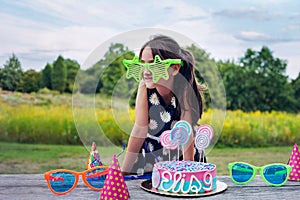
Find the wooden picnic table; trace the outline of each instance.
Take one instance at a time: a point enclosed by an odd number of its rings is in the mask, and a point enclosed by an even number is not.
[[[46,181],[44,179],[42,174],[0,174],[0,199],[3,200],[7,199],[12,200],[46,200],[48,199],[73,200],[81,199],[98,200],[101,193],[93,191],[86,187],[81,179],[80,179],[77,187],[69,194],[61,196],[56,196],[48,189]],[[288,181],[283,187],[273,187],[268,185],[262,180],[260,176],[255,177],[253,181],[246,185],[235,185],[228,176],[218,176],[216,179],[227,184],[227,190],[219,194],[204,197],[192,198],[190,199],[195,199],[204,198],[208,200],[213,199],[220,199],[224,200],[229,199],[278,199],[282,200],[285,199],[299,199],[300,195],[300,182]],[[132,180],[126,182],[132,200],[133,199],[149,199],[154,200],[158,199],[161,200],[174,198],[175,197],[164,196],[148,192],[140,188],[141,183],[146,180]]]

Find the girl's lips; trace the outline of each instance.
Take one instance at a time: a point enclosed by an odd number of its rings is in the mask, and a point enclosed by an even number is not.
[[[152,81],[152,77],[150,76],[144,76],[144,81],[148,82]]]

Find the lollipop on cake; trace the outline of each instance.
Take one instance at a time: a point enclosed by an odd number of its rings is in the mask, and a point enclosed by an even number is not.
[[[163,132],[160,136],[160,142],[162,146],[168,150],[169,150],[169,161],[171,160],[170,157],[170,150],[173,150],[177,148],[178,146],[178,145],[172,142],[171,139],[171,130],[167,130]]]
[[[188,143],[191,133],[191,127],[189,123],[183,120],[181,120],[176,123],[170,133],[170,138],[173,143],[178,145],[178,161],[179,159],[179,148],[184,146],[184,145]]]
[[[214,133],[214,132],[211,126],[206,124],[202,124],[204,125],[200,125],[196,131],[195,142],[195,146],[198,150],[200,155],[200,162],[204,162],[205,160],[205,158],[204,149],[208,148],[212,139],[213,139]]]

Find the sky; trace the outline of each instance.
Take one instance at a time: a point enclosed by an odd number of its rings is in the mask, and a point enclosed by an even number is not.
[[[0,22],[1,26],[0,37],[0,68],[4,65],[13,53],[19,58],[23,70],[33,69],[39,71],[44,68],[47,63],[52,63],[59,55],[75,60],[82,65],[93,51],[107,41],[111,41],[119,35],[125,34],[131,31],[149,28],[165,29],[176,32],[189,38],[206,51],[213,58],[217,60],[237,60],[243,56],[248,48],[258,51],[264,46],[268,46],[275,56],[288,62],[286,73],[290,79],[295,79],[300,71],[300,0],[199,0],[181,1],[177,0],[169,1],[140,1],[136,0],[120,1],[113,0],[107,1],[98,0],[90,1],[68,0],[64,1],[58,0],[44,1],[46,0],[20,1],[0,0]]]

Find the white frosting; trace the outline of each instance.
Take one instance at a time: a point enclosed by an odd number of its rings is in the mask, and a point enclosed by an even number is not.
[[[173,177],[170,171],[165,171],[163,172],[162,173],[162,180],[160,184],[162,190],[164,191],[176,193],[182,192],[180,193],[189,193],[190,191],[194,193],[199,193],[203,187],[204,192],[205,191],[211,191],[213,186],[213,177],[211,173],[206,171],[203,175],[203,185],[201,182],[196,176],[192,175],[191,176],[190,180],[189,180],[185,180],[185,175],[180,172],[175,172]],[[184,190],[184,182],[188,181],[189,185],[187,190]],[[172,181],[173,183],[169,188],[165,188],[163,184],[167,183],[171,184]],[[197,182],[198,186],[194,184],[192,186],[193,182]],[[174,188],[178,187],[177,188],[177,189]]]
[[[192,174],[190,181],[190,183],[189,188],[192,193],[197,193],[195,194],[200,193],[198,192],[202,189],[202,185],[201,182],[196,178],[198,177],[196,177],[193,175]],[[198,187],[195,185],[192,186],[192,182],[195,181],[198,183],[199,187]]]
[[[204,191],[210,191],[212,190],[213,176],[212,177],[211,173],[207,172],[205,172],[203,176],[203,182],[205,186],[208,186],[208,188],[203,187]],[[208,182],[206,181],[207,179],[208,176]]]

